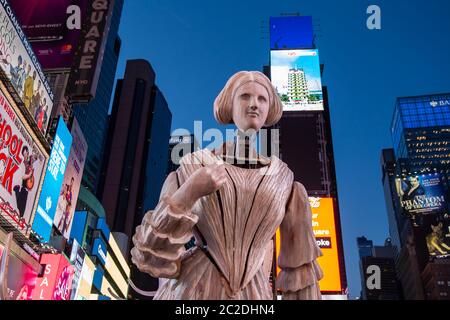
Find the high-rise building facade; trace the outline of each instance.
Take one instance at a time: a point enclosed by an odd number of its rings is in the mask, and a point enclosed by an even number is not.
[[[100,188],[102,195],[102,202],[105,208],[107,220],[113,231],[122,232],[128,236],[128,243],[127,258],[130,259],[131,240],[136,228],[142,221],[144,214],[149,210],[154,209],[158,202],[160,192],[166,176],[168,157],[168,149],[172,116],[164,96],[155,84],[155,74],[150,64],[144,60],[131,60],[127,62],[124,78],[118,81],[110,121],[109,132],[105,150],[104,177]],[[140,271],[133,265],[131,271],[132,288],[136,288],[129,293],[132,298],[143,299],[148,298],[142,292],[153,291],[157,289],[159,281]]]
[[[395,247],[393,246],[390,238],[386,239],[384,246],[374,246],[372,241],[367,239],[364,237],[357,237],[357,243],[360,260],[359,264],[361,281],[361,299],[366,300],[399,300],[401,297],[401,292],[397,276],[395,261]]]
[[[436,94],[422,96],[397,98],[391,129],[394,149],[382,150],[382,163],[383,181],[390,233],[398,252],[396,263],[405,299],[448,299],[443,283],[446,279],[440,270],[450,266],[450,225],[449,208],[450,112],[450,94]]]
[[[301,182],[305,187],[309,195],[312,209],[315,213],[313,219],[313,226],[324,226],[314,229],[318,243],[325,257],[317,260],[326,274],[319,284],[324,298],[347,298],[347,285],[340,219],[340,214],[335,169],[327,87],[321,85],[321,79],[323,68],[319,61],[319,52],[314,42],[312,17],[294,16],[274,17],[270,19],[271,40],[270,69],[265,67],[265,72],[270,78],[283,104],[283,115],[280,121],[273,129],[279,129],[279,156],[289,167],[293,171],[295,180]],[[323,234],[334,235],[331,237],[322,237]]]
[[[164,181],[167,168],[168,156],[167,151],[170,134],[171,114],[166,102],[162,94],[155,84],[155,74],[150,64],[144,60],[131,60],[127,62],[124,78],[118,81],[111,116],[108,140],[106,145],[104,181],[102,188],[101,200],[105,209],[107,221],[114,231],[120,231],[128,235],[130,243],[136,226],[140,224],[142,218],[146,211],[153,208],[158,200],[160,190]]]

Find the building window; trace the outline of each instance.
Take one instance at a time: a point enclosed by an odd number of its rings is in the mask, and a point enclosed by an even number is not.
[[[443,281],[437,281],[437,283],[438,285],[442,286],[446,283]]]
[[[447,292],[440,292],[440,296],[444,296],[442,297],[446,296],[445,297],[448,295]]]

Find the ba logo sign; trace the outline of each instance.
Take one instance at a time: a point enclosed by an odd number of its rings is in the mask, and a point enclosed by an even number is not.
[[[375,265],[371,265],[367,267],[366,271],[366,275],[368,275],[366,282],[366,287],[370,290],[378,289],[379,291],[381,288],[381,271],[379,266]]]

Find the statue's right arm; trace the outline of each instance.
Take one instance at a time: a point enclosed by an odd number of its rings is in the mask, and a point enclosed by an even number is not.
[[[167,178],[163,186],[159,202],[155,209],[146,213],[142,221],[141,225],[136,228],[136,232],[133,238],[134,247],[131,251],[132,261],[142,272],[148,273],[154,277],[171,278],[177,278],[180,272],[181,257],[185,251],[184,244],[188,242],[192,236],[192,228],[198,222],[198,217],[191,212],[192,204],[190,200],[187,204],[179,200],[188,197],[186,185],[178,186],[177,172],[171,172]]]

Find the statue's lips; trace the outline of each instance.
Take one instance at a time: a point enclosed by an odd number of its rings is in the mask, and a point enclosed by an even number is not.
[[[247,115],[251,117],[257,117],[260,115],[258,113],[254,112],[248,112]]]

